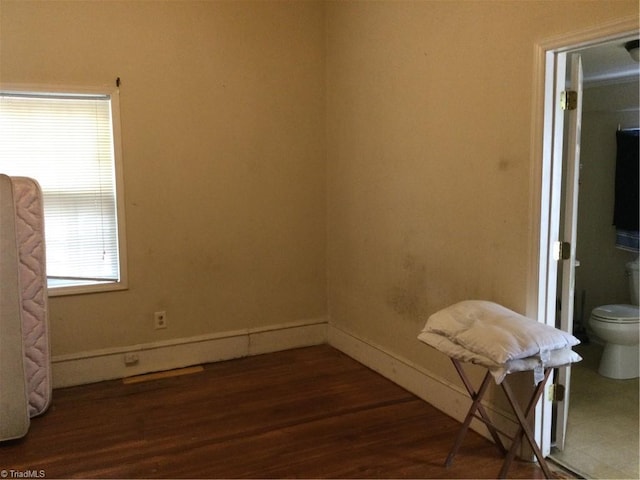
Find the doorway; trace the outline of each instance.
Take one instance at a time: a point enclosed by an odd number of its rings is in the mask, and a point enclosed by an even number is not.
[[[566,206],[578,205],[578,182],[574,192],[571,186],[572,166],[567,157],[575,158],[575,150],[580,153],[580,124],[576,132],[567,127],[569,116],[558,105],[560,94],[567,89],[567,67],[577,55],[584,60],[588,82],[594,77],[593,67],[597,67],[598,73],[609,77],[598,81],[610,81],[620,75],[614,65],[594,65],[596,54],[607,47],[621,48],[628,39],[638,39],[637,19],[555,39],[538,48],[539,93],[535,115],[542,125],[536,135],[541,141],[533,153],[543,160],[539,166],[539,182],[534,189],[540,210],[537,227],[540,239],[538,250],[533,254],[537,274],[533,298],[529,308],[545,323],[582,335],[590,311],[585,308],[583,289],[579,286],[574,295],[574,274],[579,271],[580,260],[576,259],[576,243],[580,245],[580,239],[571,235],[571,229],[564,228],[567,223],[577,222],[577,208],[575,212]],[[626,471],[594,471],[594,464],[578,460],[578,456],[566,455],[570,450],[588,452],[590,448],[603,451],[602,429],[592,432],[591,438],[595,438],[595,445],[582,445],[568,434],[577,430],[571,404],[575,393],[575,405],[585,404],[595,408],[595,402],[585,401],[583,388],[577,383],[575,390],[571,385],[571,368],[555,371],[555,381],[563,383],[567,390],[564,401],[554,404],[547,398],[538,408],[537,425],[542,451],[585,477],[618,478]],[[584,383],[583,368],[593,364],[593,358],[574,367],[577,374],[574,380]],[[635,454],[631,457],[637,461],[637,394],[635,404],[636,417],[627,423],[635,430]],[[561,255],[557,248],[560,241],[570,241],[570,255]],[[583,429],[578,437],[581,442],[590,436]],[[630,475],[637,479],[637,463],[633,466]],[[583,425],[596,425],[592,417]],[[637,76],[637,64],[631,64]],[[592,388],[586,395],[594,396]],[[571,325],[576,318],[576,329]],[[596,390],[612,391],[603,387]],[[582,457],[593,460],[593,455]],[[619,445],[618,452],[625,450]],[[575,168],[580,169],[577,161]],[[607,61],[611,55],[605,55]]]
[[[630,303],[625,267],[626,263],[634,260],[638,254],[615,248],[615,229],[612,224],[615,175],[616,131],[638,127],[638,77],[637,66],[623,48],[624,42],[614,41],[570,53],[580,55],[584,69],[583,106],[581,114],[580,183],[578,190],[576,240],[576,259],[573,319],[573,332],[583,343],[574,349],[585,359],[572,367],[569,400],[563,442],[552,444],[551,457],[588,478],[638,478],[638,379],[616,380],[604,377],[598,373],[598,365],[604,346],[588,329],[589,312],[600,305]],[[633,71],[626,77],[611,63],[611,76],[607,76],[607,71],[594,64],[602,56],[610,60],[619,53],[621,64],[633,66]]]

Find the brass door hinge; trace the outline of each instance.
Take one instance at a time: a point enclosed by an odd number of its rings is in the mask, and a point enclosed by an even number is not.
[[[577,109],[578,99],[578,93],[572,90],[569,90],[561,92],[561,100],[560,98],[561,105],[562,110],[573,110]]]
[[[565,386],[561,384],[551,384],[548,389],[548,400],[552,402],[560,402],[564,401],[565,395]]]
[[[554,258],[559,261],[562,260],[567,260],[571,258],[571,245],[569,242],[557,241],[555,244]]]

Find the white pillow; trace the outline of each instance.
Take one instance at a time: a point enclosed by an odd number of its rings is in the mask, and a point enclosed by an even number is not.
[[[460,302],[437,312],[430,316],[422,331],[442,335],[454,343],[499,365],[504,364],[509,361],[539,355],[542,361],[547,362],[550,351],[570,347],[578,344],[579,340],[571,334],[528,318],[493,302],[474,300]]]
[[[417,337],[423,342],[435,348],[450,357],[461,361],[481,365],[489,369],[497,384],[501,383],[508,374],[523,371],[536,370],[547,367],[553,368],[562,366],[581,361],[582,357],[569,348],[557,349],[550,352],[549,359],[543,363],[538,355],[521,359],[515,359],[499,365],[490,360],[482,355],[476,354],[452,342],[444,336],[433,333],[423,332]],[[536,380],[536,384],[540,380]]]

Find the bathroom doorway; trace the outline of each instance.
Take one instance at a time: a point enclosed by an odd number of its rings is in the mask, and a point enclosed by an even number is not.
[[[619,65],[611,62],[620,56],[637,78],[638,64],[633,63],[623,47],[627,40],[638,38],[636,18],[629,21],[556,39],[539,46],[538,56],[539,68],[544,71],[544,85],[539,117],[544,126],[539,133],[542,140],[538,152],[542,160],[539,190],[540,220],[540,248],[536,258],[538,268],[536,304],[529,308],[545,323],[571,331],[575,320],[574,332],[583,336],[589,310],[580,276],[580,268],[584,268],[583,259],[576,258],[576,244],[580,245],[582,235],[578,225],[579,189],[584,197],[590,195],[589,189],[580,188],[568,158],[574,159],[580,152],[580,122],[570,126],[569,118],[557,103],[563,91],[576,89],[567,87],[566,79],[576,77],[565,73],[578,55],[584,64],[586,84],[619,82],[624,76]],[[563,401],[554,404],[547,398],[539,408],[538,426],[542,451],[585,477],[612,478],[638,478],[638,421],[637,378],[635,385],[635,396],[625,396],[623,402],[632,412],[626,422],[630,430],[628,436],[619,430],[609,439],[603,437],[604,427],[613,423],[606,406],[597,411],[596,393],[611,407],[610,394],[620,394],[611,385],[595,388],[597,372],[589,371],[589,367],[597,366],[598,346],[587,341],[578,350],[586,359],[572,369],[566,368],[556,372],[556,383],[564,384],[568,388]],[[616,451],[602,455],[609,463],[608,467],[597,460],[598,452],[606,452],[608,447]],[[571,243],[560,251],[560,241]],[[595,420],[598,416],[604,421],[600,426]],[[627,457],[631,465],[624,465],[623,457]],[[592,295],[588,293],[588,300],[598,301]],[[599,304],[616,302],[612,299]],[[583,120],[581,112],[576,120]],[[615,137],[615,126],[611,134]]]
[[[588,326],[590,312],[600,305],[630,303],[625,265],[636,258],[638,254],[615,248],[615,231],[612,222],[615,175],[616,131],[639,127],[638,67],[623,48],[625,42],[616,40],[570,53],[580,55],[585,72],[582,90],[580,179],[577,200],[576,246],[576,255],[572,320],[574,333],[583,343],[575,349],[585,358],[571,369],[570,390],[562,438],[556,438],[551,450],[551,457],[588,478],[638,478],[638,379],[617,380],[604,377],[598,373],[598,365],[603,349],[602,343],[594,337]],[[610,60],[609,67],[603,68],[601,59]],[[622,74],[624,66],[632,67],[628,73]],[[618,66],[613,65],[618,54]]]

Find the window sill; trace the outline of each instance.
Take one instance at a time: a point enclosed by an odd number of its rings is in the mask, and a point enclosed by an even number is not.
[[[49,280],[48,291],[48,296],[51,297],[65,296],[86,294],[106,292],[128,290],[128,285],[124,282],[112,282],[114,281],[98,282],[92,281],[86,284],[81,284],[77,282],[71,285],[55,285],[55,281]]]

